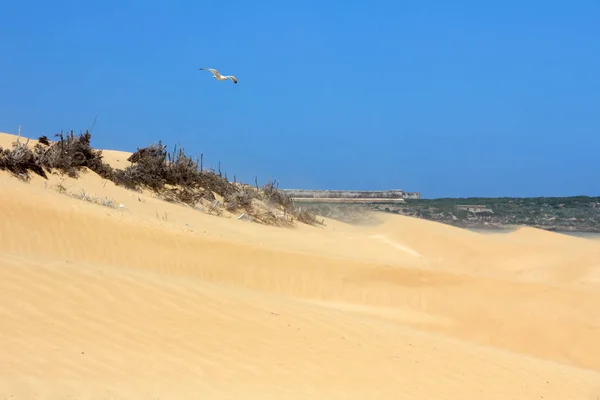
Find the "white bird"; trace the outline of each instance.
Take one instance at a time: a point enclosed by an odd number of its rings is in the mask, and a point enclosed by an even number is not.
[[[204,68],[199,68],[199,70],[207,70],[213,73],[215,79],[222,81],[229,79],[231,79],[236,85],[238,81],[236,77],[234,76],[225,76],[220,74],[216,69]]]

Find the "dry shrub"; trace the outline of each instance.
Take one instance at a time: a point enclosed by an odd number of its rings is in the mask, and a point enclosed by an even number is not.
[[[241,186],[243,187],[237,188],[235,192],[231,193],[224,197],[225,207],[227,210],[231,212],[242,209],[249,213],[253,212],[252,211],[252,200],[258,197],[256,191],[248,187]]]
[[[193,207],[200,202],[200,200],[204,198],[205,194],[205,191],[196,190],[185,187],[172,187],[174,188],[163,189],[160,193],[162,198],[167,201],[175,203],[180,203],[189,205]]]
[[[254,221],[261,223],[265,225],[280,225],[284,223],[278,218],[276,214],[269,210],[263,209],[256,209],[249,213]]]
[[[200,176],[198,184],[200,186],[218,194],[224,198],[233,194],[238,191],[238,187],[237,187],[225,178],[219,175],[213,171],[201,171],[199,174]]]
[[[116,184],[133,189],[137,189],[143,187],[151,189],[159,193],[168,201],[179,202],[194,206],[203,198],[211,201],[215,199],[212,191],[226,198],[236,193],[237,189],[233,184],[213,172],[199,170],[198,161],[186,155],[183,149],[175,147],[172,153],[168,153],[165,146],[160,142],[138,150],[127,159],[133,164],[122,170],[115,171],[113,180]],[[167,186],[173,187],[167,190]]]
[[[314,225],[320,222],[316,219],[316,214],[308,210],[302,210],[296,207],[291,196],[290,195],[279,190],[279,186],[277,181],[268,181],[262,188],[262,196],[267,203],[274,204],[280,206],[284,212],[295,216],[298,221],[307,224]]]
[[[316,214],[308,210],[298,210],[295,214],[296,217],[298,221],[309,225],[314,225],[320,222],[316,219]]]
[[[279,185],[277,181],[273,181],[273,182],[269,180],[262,188],[262,194],[265,201],[269,203],[274,204],[281,206],[283,210],[287,211],[292,210],[293,206],[293,201],[291,197],[287,194],[283,192],[279,191]]]
[[[61,139],[55,142],[50,142],[46,136],[41,136],[32,151],[27,145],[29,140],[24,144],[18,140],[14,143],[12,149],[5,149],[1,151],[0,160],[0,169],[9,170],[15,174],[26,175],[31,171],[47,179],[46,171],[56,170],[76,178],[79,170],[85,167],[90,169],[106,179],[112,179],[114,174],[112,167],[102,162],[102,150],[94,150],[90,144],[91,136],[87,130],[84,134],[76,135],[72,131],[64,137],[62,133],[55,135]]]
[[[166,181],[167,179],[168,184],[181,186],[182,187],[198,187],[200,183],[202,174],[199,169],[198,160],[194,161],[191,157],[185,154],[184,149],[179,149],[175,145],[173,153],[167,155]]]
[[[90,144],[91,139],[91,135],[87,130],[85,133],[77,135],[72,131],[65,136],[62,132],[54,135],[60,139],[52,144],[45,136],[40,137],[38,143],[34,147],[34,152],[36,156],[38,165],[49,170],[57,170],[73,178],[77,178],[80,170],[85,167],[97,173],[102,177],[107,179],[111,179],[113,174],[112,168],[102,161],[102,151],[93,149]]]
[[[38,162],[34,153],[27,145],[29,140],[24,144],[17,140],[13,145],[12,149],[2,149],[0,146],[0,170],[7,170],[18,177],[29,179],[28,172],[31,171],[47,179],[47,176],[45,172]]]
[[[78,193],[68,193],[72,197],[92,203],[102,205],[106,207],[115,209],[118,208],[118,204],[114,200],[107,197],[102,198],[93,196],[90,195],[83,190]],[[57,187],[57,190],[61,193],[67,193],[66,188],[62,187]]]
[[[51,144],[48,138],[44,135],[45,136],[41,136],[38,138],[38,142],[43,145],[50,146]]]
[[[132,164],[126,168],[115,172],[115,183],[122,186],[132,189],[137,189],[141,187],[145,187],[157,191],[161,190],[168,183],[166,179],[166,147],[160,143],[154,144],[146,148],[139,149],[131,155],[128,159]]]

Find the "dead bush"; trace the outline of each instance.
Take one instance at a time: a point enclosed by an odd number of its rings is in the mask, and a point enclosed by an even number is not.
[[[38,139],[38,142],[43,145],[50,146],[51,143],[50,142],[46,135],[42,136],[41,135]]]
[[[269,210],[261,209],[256,209],[248,213],[253,219],[255,221],[265,225],[278,225],[282,223],[278,218],[276,214]]]
[[[34,153],[27,145],[29,141],[28,139],[26,143],[21,143],[18,139],[13,145],[12,149],[4,149],[0,148],[0,170],[7,170],[16,176],[23,178],[29,179],[28,172],[31,171],[45,178],[48,178],[46,174],[39,164]]]
[[[197,161],[188,156],[183,149],[175,147],[172,153],[168,153],[165,146],[159,141],[158,143],[139,149],[127,159],[133,164],[122,171],[114,171],[114,179],[115,183],[131,188],[146,187],[160,192],[167,185],[177,186],[185,189],[185,196],[191,195],[191,192],[197,192],[192,197],[214,200],[214,196],[209,192],[214,192],[224,197],[234,194],[238,189],[224,178],[210,171],[200,171]]]
[[[232,212],[241,209],[250,212],[252,208],[252,200],[257,197],[256,192],[246,187],[237,188],[237,191],[231,193],[224,197],[225,207],[228,211]]]
[[[139,149],[131,155],[128,159],[132,164],[123,170],[115,173],[115,183],[132,189],[136,189],[140,187],[146,187],[159,192],[168,182],[166,178],[166,147],[160,143],[154,144],[146,148]]]
[[[91,135],[87,130],[85,133],[77,135],[72,131],[65,136],[62,132],[55,135],[59,140],[52,143],[44,136],[40,138],[39,143],[34,146],[34,152],[40,166],[49,170],[57,170],[71,177],[76,178],[80,170],[85,167],[97,173],[102,177],[106,179],[111,179],[113,174],[112,168],[102,162],[102,151],[93,149],[90,144],[91,139]]]
[[[195,207],[205,195],[203,191],[192,189],[185,187],[173,187],[175,188],[164,189],[160,194],[161,198],[167,201],[175,203],[180,203]]]
[[[311,225],[316,225],[318,221],[315,214],[308,210],[302,210],[296,207],[291,196],[279,190],[279,185],[277,181],[270,181],[261,187],[261,192],[263,197],[266,202],[280,206],[284,212],[288,213],[294,216],[299,222]]]
[[[87,132],[76,136],[72,130],[66,137],[62,133],[55,135],[61,138],[55,142],[50,142],[46,136],[41,136],[32,151],[27,145],[29,140],[24,144],[19,141],[15,142],[12,149],[5,149],[1,151],[0,162],[0,169],[9,170],[15,174],[26,175],[31,171],[47,179],[46,171],[57,170],[77,178],[79,169],[86,167],[97,173],[105,179],[112,179],[114,173],[111,167],[103,162],[101,150],[94,150],[90,145],[91,135]]]
[[[237,186],[228,181],[226,178],[220,176],[213,171],[201,171],[199,175],[198,185],[218,194],[224,198],[233,194],[237,192],[238,190]]]
[[[296,217],[298,221],[309,225],[314,225],[318,223],[319,222],[316,217],[316,214],[308,210],[298,210],[295,214]]]
[[[216,199],[213,192],[208,189],[202,189],[200,190],[201,194],[201,198],[210,202],[214,202]]]
[[[198,161],[194,161],[190,156],[186,155],[184,149],[180,148],[178,150],[175,145],[173,152],[167,155],[166,181],[170,184],[185,187],[194,187],[199,185],[201,173],[199,169]]]
[[[269,180],[262,188],[262,193],[264,200],[272,204],[275,204],[281,206],[283,210],[287,211],[292,210],[293,206],[293,201],[291,197],[287,194],[279,191],[279,185],[277,181],[273,181],[273,182]]]
[[[226,179],[210,171],[203,171],[199,169],[198,161],[187,155],[183,149],[175,147],[171,153],[167,153],[166,146],[159,142],[144,148],[139,148],[127,159],[132,164],[123,170],[115,170],[112,174],[112,180],[117,184],[131,189],[148,188],[158,193],[167,201],[182,203],[194,206],[202,199],[210,201],[215,201],[214,192],[226,198],[237,193],[237,188]]]

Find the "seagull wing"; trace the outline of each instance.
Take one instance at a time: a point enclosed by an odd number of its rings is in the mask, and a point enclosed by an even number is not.
[[[234,76],[229,76],[230,79],[236,84],[238,83],[237,78]]]
[[[207,70],[211,72],[216,77],[220,77],[220,76],[219,72],[215,69],[205,68],[199,68],[199,70]]]

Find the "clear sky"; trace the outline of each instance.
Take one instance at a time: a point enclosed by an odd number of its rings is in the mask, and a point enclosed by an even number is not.
[[[227,174],[248,181],[278,178],[282,187],[326,189],[399,189],[422,192],[422,197],[600,195],[600,4],[599,0],[459,1],[259,1],[51,1],[4,1],[0,7],[0,131],[15,133],[21,123],[23,136],[52,135],[62,129],[85,130],[98,117],[91,137],[94,147],[132,151],[160,140],[169,145],[180,144],[194,156],[204,152],[205,163],[216,167],[219,160]],[[222,73],[236,75],[240,83],[220,82],[198,67],[218,68]]]

